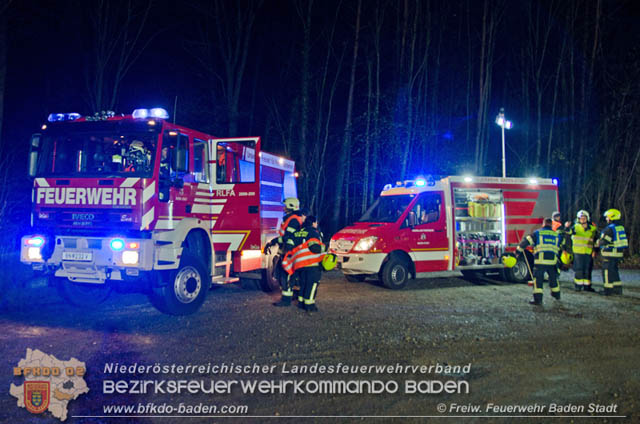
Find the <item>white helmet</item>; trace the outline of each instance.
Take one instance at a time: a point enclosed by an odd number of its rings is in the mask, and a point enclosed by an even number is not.
[[[300,203],[298,199],[297,198],[289,197],[291,198],[286,198],[283,203],[284,203],[285,209],[292,210],[296,210],[300,209]]]
[[[129,151],[133,152],[136,151],[143,152],[145,151],[143,142],[138,140],[134,140],[129,146]]]
[[[577,219],[579,219],[584,216],[585,216],[588,222],[590,220],[590,216],[588,212],[584,210],[581,210],[577,212]]]

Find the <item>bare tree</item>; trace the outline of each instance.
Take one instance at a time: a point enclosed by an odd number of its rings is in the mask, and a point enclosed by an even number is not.
[[[85,80],[91,109],[96,112],[103,110],[113,110],[117,101],[122,81],[143,52],[157,34],[153,33],[144,35],[150,12],[153,6],[153,1],[139,1],[133,0],[121,1],[97,0],[92,2],[82,3],[87,9],[92,35],[92,49],[90,53],[89,66],[86,67]]]

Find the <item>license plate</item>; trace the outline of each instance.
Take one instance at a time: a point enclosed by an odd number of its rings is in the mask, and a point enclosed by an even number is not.
[[[92,261],[93,259],[92,252],[73,252],[65,251],[62,255],[62,259],[64,260],[75,261]]]

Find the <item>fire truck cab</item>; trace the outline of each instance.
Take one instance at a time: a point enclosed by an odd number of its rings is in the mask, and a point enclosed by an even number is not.
[[[450,176],[436,181],[431,178],[420,178],[385,186],[380,196],[356,223],[341,230],[332,237],[329,250],[337,255],[339,267],[349,281],[362,281],[368,276],[378,276],[387,288],[397,289],[404,287],[410,278],[432,277],[504,270],[507,278],[519,282],[528,281],[529,273],[524,258],[520,258],[512,268],[504,268],[503,256],[514,255],[517,246],[525,236],[541,226],[544,217],[551,217],[553,211],[558,210],[558,194],[556,180],[540,179]]]
[[[32,231],[21,240],[21,261],[50,275],[64,297],[74,304],[91,305],[104,300],[113,288],[147,292],[154,306],[166,313],[179,315],[193,313],[201,306],[211,285],[236,282],[242,279],[268,290],[276,289],[277,282],[273,275],[275,256],[263,253],[265,243],[275,236],[283,213],[282,199],[296,196],[294,161],[261,152],[259,137],[220,139],[170,122],[164,109],[137,109],[130,115],[105,114],[83,117],[77,114],[51,114],[41,133],[32,137],[28,171],[34,179],[33,192]]]

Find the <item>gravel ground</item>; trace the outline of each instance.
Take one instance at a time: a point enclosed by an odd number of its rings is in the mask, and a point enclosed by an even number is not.
[[[36,416],[16,406],[16,399],[8,394],[10,383],[22,384],[22,377],[12,377],[12,369],[31,347],[65,360],[74,357],[86,363],[90,392],[68,403],[69,422],[272,422],[276,421],[333,422],[424,422],[428,416],[439,422],[529,422],[639,422],[640,362],[640,271],[622,272],[625,295],[608,297],[571,291],[572,273],[562,273],[562,301],[553,301],[546,286],[543,307],[530,306],[531,288],[524,285],[467,281],[460,278],[413,280],[404,291],[390,291],[375,282],[347,283],[338,272],[325,273],[318,295],[319,312],[308,313],[296,308],[276,308],[271,305],[279,296],[230,285],[212,289],[202,310],[190,317],[172,317],[160,314],[140,294],[116,294],[97,310],[80,310],[64,304],[54,291],[36,282],[20,291],[13,282],[4,281],[4,304],[0,317],[4,395],[0,397],[0,422],[59,422],[49,412]],[[103,394],[104,380],[171,380],[184,378],[193,380],[238,381],[229,394],[155,394],[149,393]],[[103,405],[150,404],[247,405],[247,413],[224,418],[199,415],[186,418],[148,416],[154,413],[117,418],[76,416],[104,416]],[[265,365],[270,371],[179,374],[104,374],[107,363],[132,364]],[[382,393],[315,393],[319,381],[379,381],[387,386]],[[393,373],[356,370],[352,373],[295,373],[295,366],[315,366],[393,365]],[[462,393],[411,393],[413,381],[421,381],[422,391],[436,391],[437,381],[463,388]],[[244,393],[240,385],[263,380],[273,394]],[[503,409],[512,404],[539,407],[524,418],[512,418],[520,413]],[[277,391],[284,380],[304,381],[299,394],[290,386],[284,394]],[[553,406],[574,407],[574,411],[553,412]],[[469,369],[437,369],[437,365],[465,366]],[[398,366],[425,366],[427,370],[394,368]],[[608,406],[609,410],[592,411],[590,405]],[[597,271],[594,287],[603,288]]]

